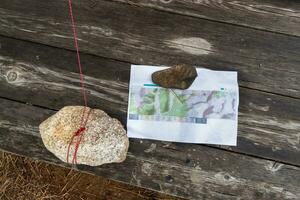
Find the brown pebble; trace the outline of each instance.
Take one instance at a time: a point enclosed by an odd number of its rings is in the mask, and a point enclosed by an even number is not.
[[[198,75],[195,67],[191,66],[183,65],[177,65],[164,70],[163,70],[155,72],[152,74],[152,81],[156,84],[160,86],[165,88],[184,89],[188,89],[192,84]]]

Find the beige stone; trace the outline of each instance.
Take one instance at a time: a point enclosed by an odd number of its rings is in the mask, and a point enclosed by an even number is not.
[[[129,140],[126,132],[121,123],[116,119],[109,117],[104,111],[97,109],[84,108],[83,106],[68,106],[63,108],[55,114],[40,124],[39,129],[44,144],[47,149],[64,162],[67,162],[67,153],[68,147],[73,135],[80,127],[81,118],[84,110],[85,110],[85,118],[87,117],[87,113],[90,112],[85,128],[87,129],[83,132],[83,136],[78,149],[77,156],[77,164],[83,164],[92,166],[96,166],[108,163],[117,163],[125,160],[129,145]],[[69,158],[69,162],[72,162],[73,155],[75,150],[75,144],[70,145]],[[79,136],[78,136],[74,138],[75,143]]]

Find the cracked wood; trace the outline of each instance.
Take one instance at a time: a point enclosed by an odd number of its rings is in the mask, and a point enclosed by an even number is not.
[[[300,195],[299,182],[300,184],[300,168],[293,166],[251,157],[200,145],[178,144],[174,143],[145,140],[132,139],[128,155],[124,163],[105,165],[98,167],[93,167],[78,165],[77,169],[86,172],[103,176],[115,180],[124,182],[170,194],[191,199],[209,198],[214,199],[297,199]],[[2,150],[61,165],[67,167],[71,166],[61,162],[56,157],[46,150],[38,133],[38,125],[41,120],[54,113],[54,111],[20,103],[15,102],[8,100],[0,99],[0,106],[3,113],[0,117],[0,146]],[[32,131],[24,133],[28,126]]]
[[[77,27],[80,47],[82,51],[92,54],[138,64],[154,64],[158,65],[179,64],[197,65],[213,69],[230,70],[238,70],[240,77],[240,84],[252,88],[299,98],[300,94],[299,88],[300,60],[299,56],[300,38],[296,37],[228,24],[166,12],[154,10],[144,7],[138,7],[118,2],[104,1],[98,1],[97,6],[91,8],[88,0],[74,1],[74,11],[77,17]],[[62,48],[73,49],[71,36],[70,27],[66,21],[68,17],[66,11],[67,7],[66,1],[56,0],[49,2],[43,2],[36,0],[30,0],[25,4],[17,0],[2,0],[0,4],[0,34],[12,37],[41,43]]]

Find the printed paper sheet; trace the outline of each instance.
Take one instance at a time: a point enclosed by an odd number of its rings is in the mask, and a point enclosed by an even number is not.
[[[226,145],[236,145],[239,96],[237,78],[237,72],[227,71],[214,71],[202,68],[197,68],[198,76],[191,87],[187,90],[167,89],[159,87],[151,81],[151,74],[156,71],[164,69],[167,67],[143,66],[131,65],[131,72],[129,94],[128,113],[127,128],[129,137],[134,138],[141,138],[176,142],[195,143],[217,144]]]

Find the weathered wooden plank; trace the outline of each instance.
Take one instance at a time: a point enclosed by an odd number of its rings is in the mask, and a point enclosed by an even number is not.
[[[233,24],[244,26],[291,35],[300,36],[300,3],[296,0],[283,1],[279,0],[201,0],[112,0],[118,2],[127,3],[133,5],[147,7],[168,12],[195,17]],[[98,1],[92,1],[95,3],[88,5],[92,8],[96,8]]]
[[[299,86],[300,72],[299,63],[300,37],[294,37],[227,24],[159,11],[142,7],[137,7],[122,3],[103,1],[98,1],[97,7],[91,8],[88,0],[74,1],[74,10],[77,20],[78,34],[81,50],[88,53],[139,64],[175,64],[182,63],[199,65],[215,69],[238,70],[240,75],[241,85],[266,91],[300,98]],[[50,2],[43,2],[36,0],[31,0],[24,3],[17,0],[2,0],[0,4],[0,34],[64,48],[73,49],[73,44],[70,27],[68,21],[67,2],[59,0],[54,0]]]
[[[79,170],[107,177],[116,180],[132,184],[170,194],[192,199],[200,199],[204,198],[213,199],[299,199],[300,195],[300,168],[288,165],[242,155],[205,146],[188,144],[179,144],[145,140],[139,140],[135,139],[130,141],[130,147],[127,159],[124,163],[118,164],[110,164],[99,167],[77,166]],[[23,104],[7,100],[0,99],[0,108],[3,112],[0,116],[0,149],[69,167],[71,166],[61,162],[45,149],[38,132],[38,124],[50,115],[54,113],[54,111]]]
[[[76,67],[76,61],[74,52],[12,39],[2,37],[0,40],[2,44],[2,50],[0,53],[0,96],[16,100],[57,110],[66,105],[81,104],[80,87],[78,75],[75,71]],[[220,147],[235,151],[289,163],[296,165],[300,165],[300,100],[295,99],[244,88],[240,88],[240,95],[238,146],[236,148]],[[130,64],[83,54],[82,59],[86,76],[86,85],[89,95],[89,105],[92,107],[100,108],[119,119],[126,125],[126,118]]]

